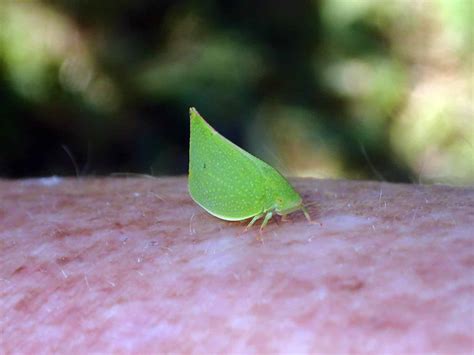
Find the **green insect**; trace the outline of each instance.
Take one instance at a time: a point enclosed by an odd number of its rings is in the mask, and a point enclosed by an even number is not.
[[[310,216],[302,202],[302,198],[282,175],[271,166],[242,149],[228,140],[211,127],[200,115],[195,108],[190,108],[190,144],[189,177],[188,182],[190,194],[194,201],[212,215],[224,220],[233,221],[238,221],[252,218],[248,224],[246,230],[258,220],[264,217],[260,230],[264,228],[275,213],[283,216],[298,210],[302,210],[306,218],[311,222]]]

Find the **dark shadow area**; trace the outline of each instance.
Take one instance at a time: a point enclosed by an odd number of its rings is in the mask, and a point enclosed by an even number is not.
[[[188,161],[189,107],[193,106],[226,137],[290,175],[303,176],[469,184],[474,181],[472,112],[466,109],[471,102],[472,83],[467,80],[471,60],[469,19],[465,12],[468,2],[426,2],[420,7],[407,7],[404,1],[395,1],[389,5],[379,1],[156,1],[59,1],[0,3],[0,150],[0,177],[17,177],[76,174],[70,155],[76,159],[80,175],[105,175],[115,172],[151,173],[155,175],[186,174]]]

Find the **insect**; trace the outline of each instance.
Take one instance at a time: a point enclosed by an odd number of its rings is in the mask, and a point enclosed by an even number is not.
[[[267,224],[274,214],[285,216],[300,209],[311,223],[310,216],[302,201],[301,197],[290,184],[276,169],[242,149],[221,135],[204,120],[195,108],[190,108],[190,149],[188,186],[190,194],[194,201],[212,215],[221,219],[229,221],[239,221],[251,218],[246,230],[262,217],[264,218],[260,228],[261,231]]]

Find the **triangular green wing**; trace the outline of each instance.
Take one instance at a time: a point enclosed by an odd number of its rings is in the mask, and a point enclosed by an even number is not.
[[[261,168],[258,163],[263,163],[251,155],[222,136],[209,125],[199,114],[195,109],[190,109],[190,133],[189,191],[193,199],[201,206],[214,216],[227,220],[243,220],[261,213],[265,207],[266,197],[266,180],[263,176]]]

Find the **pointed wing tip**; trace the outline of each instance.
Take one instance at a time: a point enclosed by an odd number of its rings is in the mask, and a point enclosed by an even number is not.
[[[191,124],[204,124],[209,127],[209,129],[213,131],[214,132],[216,132],[214,128],[211,126],[209,124],[198,111],[194,107],[190,107],[189,112],[190,110],[190,120]]]
[[[196,109],[195,107],[190,107],[189,111],[190,113],[190,118],[191,122],[203,122],[207,124],[207,123],[205,120]]]
[[[192,118],[200,116],[198,112],[195,107],[190,107],[189,110],[190,117]]]

